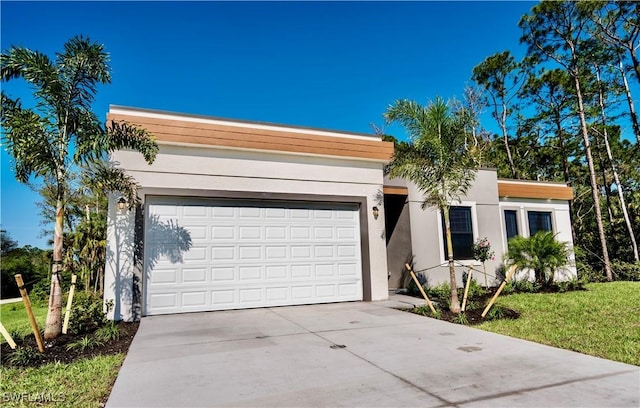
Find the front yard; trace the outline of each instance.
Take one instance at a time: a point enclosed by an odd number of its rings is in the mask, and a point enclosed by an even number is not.
[[[66,335],[49,344],[44,355],[37,351],[22,302],[0,306],[0,319],[19,345],[17,351],[10,351],[8,344],[2,340],[2,366],[0,370],[0,397],[2,407],[14,407],[52,405],[59,407],[99,407],[104,406],[137,326],[130,323],[117,325],[119,334],[118,338],[98,343],[87,343],[84,348],[81,340],[92,337],[85,335]],[[33,309],[39,326],[42,331],[46,314],[46,306],[34,305]],[[68,348],[73,341],[78,347]],[[24,340],[19,338],[26,335]]]
[[[539,294],[531,293],[501,296],[496,305],[504,310],[510,309],[518,312],[519,317],[515,319],[497,319],[476,324],[476,328],[609,359],[640,366],[640,282],[589,283],[584,291]],[[0,371],[0,393],[3,407],[52,405],[64,407],[100,407],[104,404],[126,354],[126,348],[97,355],[81,356],[69,363],[58,362],[20,367],[10,364],[3,358],[3,365]],[[1,305],[0,319],[11,333],[26,333],[29,327],[22,304]],[[41,306],[34,309],[40,324],[43,323],[46,307]],[[2,344],[3,351],[7,350],[8,344]]]
[[[586,284],[587,290],[562,293],[530,294],[516,294],[500,297],[496,304],[520,312],[519,319],[506,319],[487,321],[475,326],[481,329],[595,356],[640,366],[640,282],[621,282]]]

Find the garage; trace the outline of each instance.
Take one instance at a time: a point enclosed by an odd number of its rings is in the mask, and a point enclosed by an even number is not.
[[[104,303],[109,319],[135,321],[145,316],[178,313],[339,302],[383,300],[389,296],[384,199],[384,167],[393,156],[394,145],[376,134],[357,133],[110,105],[107,120],[142,128],[154,135],[159,151],[151,165],[137,152],[127,149],[114,151],[109,157],[110,163],[137,183],[137,201],[113,191],[109,197]]]
[[[144,299],[143,314],[148,315],[348,301],[363,300],[363,294],[359,204],[291,202],[146,196],[144,264],[145,275],[143,279]]]

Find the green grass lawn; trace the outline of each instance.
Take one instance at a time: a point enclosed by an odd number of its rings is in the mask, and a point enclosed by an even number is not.
[[[23,302],[13,303],[0,305],[0,320],[7,330],[13,337],[16,332],[20,334],[20,338],[26,335],[33,333],[31,328]],[[43,330],[47,312],[47,305],[32,304],[32,309],[41,332]],[[6,340],[0,335],[3,343]]]
[[[513,320],[498,320],[485,322],[475,327],[485,330],[608,359],[636,365],[640,365],[640,282],[615,282],[611,283],[593,283],[585,286],[589,290],[550,294],[517,294],[500,297],[496,304],[521,312],[520,318]]]
[[[121,353],[113,355],[99,356],[66,364],[58,363],[45,365],[35,368],[16,368],[0,367],[0,396],[2,396],[2,407],[16,407],[50,405],[61,407],[99,407],[101,401],[109,395],[111,387],[115,380],[125,355]],[[0,305],[0,320],[9,332],[13,335],[18,332],[25,336],[32,333],[26,312],[22,303]],[[34,305],[33,309],[40,329],[43,330],[47,311],[47,306]]]
[[[90,359],[82,360],[69,364],[49,364],[36,368],[1,368],[0,394],[3,398],[2,407],[17,407],[46,405],[50,404],[59,407],[100,407],[100,401],[107,397],[125,356],[121,354],[98,356]]]

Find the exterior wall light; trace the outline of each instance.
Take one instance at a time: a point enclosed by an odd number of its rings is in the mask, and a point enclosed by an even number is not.
[[[126,201],[124,197],[120,197],[118,200],[117,205],[119,210],[124,210],[126,206]]]
[[[372,209],[373,217],[377,220],[379,216],[379,211],[378,207],[374,206]]]

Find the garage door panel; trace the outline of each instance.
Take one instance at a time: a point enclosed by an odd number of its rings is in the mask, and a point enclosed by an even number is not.
[[[197,199],[149,197],[148,202],[145,254],[147,270],[145,274],[145,314],[156,314],[343,301],[362,300],[362,289],[358,207],[354,205],[263,203],[258,206],[252,202],[217,201]],[[177,227],[188,231],[193,246],[185,252],[176,252],[171,231]]]

